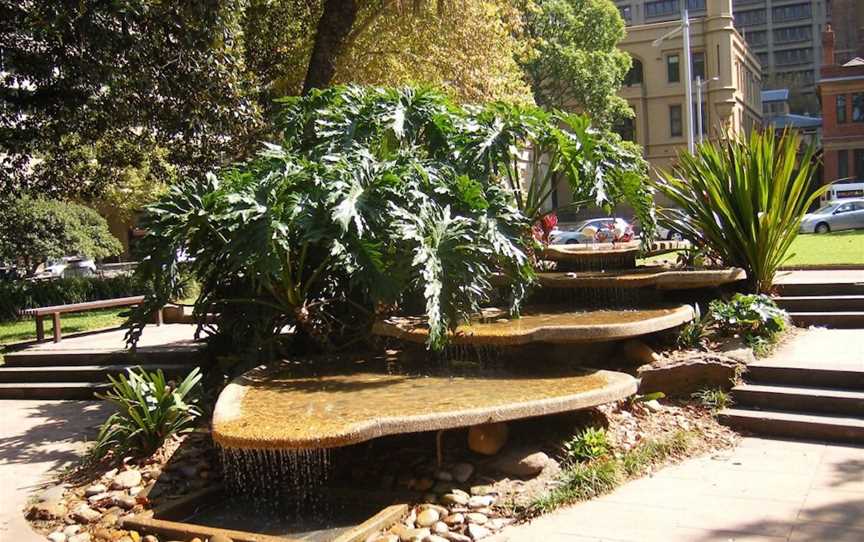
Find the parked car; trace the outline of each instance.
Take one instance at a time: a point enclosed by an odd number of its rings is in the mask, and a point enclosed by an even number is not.
[[[805,215],[800,226],[800,233],[826,233],[843,230],[864,228],[864,199],[843,199],[829,202],[814,212]]]
[[[61,259],[47,262],[42,266],[42,270],[33,275],[31,278],[39,280],[44,279],[60,278],[80,276],[90,276],[96,273],[97,268],[95,262],[91,259],[86,259],[78,257],[65,257]]]
[[[633,226],[623,218],[606,217],[586,220],[578,223],[574,228],[566,230],[556,229],[550,233],[550,243],[555,244],[572,244],[631,240],[634,236]]]

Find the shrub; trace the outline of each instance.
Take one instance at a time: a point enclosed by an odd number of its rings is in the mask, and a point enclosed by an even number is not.
[[[145,283],[131,275],[126,274],[110,277],[73,277],[39,281],[28,281],[24,280],[0,282],[0,321],[18,319],[21,311],[25,309],[54,305],[66,304],[147,294],[149,291]]]
[[[78,255],[90,258],[102,258],[118,254],[123,250],[120,241],[110,233],[107,222],[94,209],[72,202],[23,196],[19,198],[4,200],[0,205],[0,261],[16,262],[23,261],[28,272],[33,272],[38,265],[48,260],[70,255]]]
[[[693,320],[689,322],[682,327],[677,340],[679,347],[686,348],[701,348],[703,345],[703,341],[707,333],[707,327],[710,322],[710,317],[703,317],[698,302],[694,307],[695,316]]]
[[[748,295],[738,293],[729,302],[715,300],[710,303],[711,316],[722,332],[733,334],[739,332],[747,341],[759,338],[770,338],[781,332],[786,328],[788,320],[788,314],[777,306],[769,296],[756,294]]]
[[[564,444],[564,450],[566,457],[569,462],[581,462],[593,460],[603,457],[609,454],[611,450],[611,445],[608,440],[607,434],[605,430],[601,428],[587,427]]]
[[[726,408],[732,405],[733,401],[729,393],[719,388],[706,388],[692,394],[692,397],[700,402],[705,407],[709,409],[713,412],[717,412]]]
[[[128,376],[109,377],[111,381],[111,390],[99,397],[114,404],[118,411],[110,416],[102,425],[96,440],[89,452],[90,459],[95,461],[103,458],[110,452],[117,456],[130,453],[139,457],[152,453],[169,437],[187,430],[201,413],[197,406],[198,384],[202,377],[197,367],[177,385],[166,380],[163,371],[149,372],[140,367],[128,370]]]
[[[742,135],[700,145],[695,154],[682,153],[673,173],[663,172],[656,183],[657,187],[676,207],[660,210],[660,223],[680,233],[695,246],[706,248],[711,256],[717,256],[724,264],[744,268],[751,290],[760,293],[769,292],[777,269],[790,256],[789,247],[797,235],[803,215],[828,187],[821,188],[808,195],[817,167],[813,145],[807,147],[799,158],[800,136],[788,132],[776,139],[773,130],[752,133],[749,137]]]

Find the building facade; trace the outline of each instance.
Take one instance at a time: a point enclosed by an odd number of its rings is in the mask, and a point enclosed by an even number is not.
[[[635,119],[621,130],[622,135],[640,144],[644,149],[646,158],[654,168],[669,168],[679,152],[687,148],[684,110],[686,106],[683,61],[683,46],[680,34],[654,47],[653,42],[678,26],[681,22],[676,18],[668,21],[634,25],[628,28],[627,38],[618,45],[633,57],[634,67],[620,93],[634,109]],[[706,0],[700,16],[698,11],[691,16],[692,77],[700,76],[705,83],[702,93],[703,138],[712,138],[724,133],[746,132],[761,124],[762,113],[761,94],[761,70],[759,62],[733,24],[731,0]],[[694,120],[696,104],[694,83]]]
[[[859,0],[826,0],[827,17],[835,34],[835,42],[833,64],[840,65],[844,64],[856,57],[864,57],[864,47],[862,47],[862,39],[864,39],[864,3]]]
[[[823,181],[827,183],[843,179],[864,180],[864,59],[858,57],[841,64],[835,64],[835,33],[829,28],[822,35],[823,60],[818,87],[823,113]]]

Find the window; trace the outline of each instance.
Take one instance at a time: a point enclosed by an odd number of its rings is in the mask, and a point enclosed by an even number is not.
[[[776,7],[772,9],[772,18],[774,22],[786,21],[790,20],[803,19],[811,17],[811,6],[808,2],[807,4],[801,4]]]
[[[849,177],[849,154],[848,150],[838,150],[838,179],[844,179]]]
[[[648,2],[645,5],[645,17],[656,17],[678,13],[680,9],[679,4],[677,0],[658,0],[654,1]]]
[[[691,54],[692,64],[692,76],[694,80],[698,77],[704,80],[706,79],[705,68],[705,52],[695,52]]]
[[[636,138],[635,122],[633,118],[628,118],[621,120],[615,125],[614,130],[623,140],[635,142]]]
[[[838,124],[842,124],[847,122],[847,104],[846,95],[836,95],[836,116]]]
[[[736,26],[740,27],[757,25],[766,23],[767,19],[767,13],[765,9],[758,9],[756,10],[744,11],[735,13],[734,17]]]
[[[845,204],[838,206],[834,212],[834,214],[840,214],[850,212],[854,210],[853,204],[851,203],[845,203]]]
[[[681,105],[670,105],[670,133],[671,137],[681,137],[682,135],[683,124],[682,119],[682,109]]]
[[[852,122],[864,122],[864,93],[856,93],[852,95]]]
[[[745,40],[752,46],[756,46],[763,45],[767,44],[768,40],[768,35],[767,31],[763,30],[753,31],[745,32]]]
[[[675,54],[667,56],[667,78],[669,83],[674,83],[680,81],[680,66],[679,55]]]
[[[799,41],[809,41],[812,37],[812,30],[810,26],[800,26],[796,27],[792,27],[776,29],[774,31],[774,39],[775,43],[787,43]]]
[[[640,60],[634,58],[632,61],[632,65],[630,70],[625,78],[624,83],[626,86],[641,85],[643,82],[643,66]]]
[[[812,61],[813,56],[813,52],[812,48],[801,48],[797,49],[793,49],[778,51],[775,52],[775,63],[779,66],[797,64],[808,63]]]
[[[856,179],[864,179],[864,149],[855,149],[853,154],[854,162],[854,172]]]
[[[756,54],[756,55],[760,63],[763,67],[767,67],[767,66],[769,62],[769,54],[766,52],[760,52]]]
[[[631,22],[632,16],[632,9],[630,5],[626,6],[620,6],[619,11],[622,18],[627,23]]]

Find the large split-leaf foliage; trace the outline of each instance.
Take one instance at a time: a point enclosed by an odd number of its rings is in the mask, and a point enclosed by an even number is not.
[[[423,89],[387,89],[350,86],[316,91],[305,97],[284,99],[278,123],[283,139],[279,144],[267,143],[257,157],[229,169],[179,184],[149,209],[143,226],[149,231],[142,244],[147,257],[138,271],[154,284],[155,293],[140,313],[166,301],[181,283],[180,260],[186,260],[202,289],[195,308],[198,315],[217,314],[213,327],[237,347],[251,347],[264,354],[276,354],[289,336],[294,347],[343,348],[364,336],[373,317],[393,310],[424,315],[430,327],[429,346],[438,349],[446,343],[447,332],[502,292],[492,284],[492,276],[506,277],[505,297],[514,313],[533,278],[528,254],[530,222],[540,211],[537,203],[554,175],[536,174],[520,185],[508,176],[524,149],[534,141],[556,156],[551,167],[577,191],[608,204],[626,196],[644,208],[644,190],[613,169],[630,167],[614,145],[600,141],[584,118],[547,113],[539,109],[498,104],[475,108],[461,108],[439,92]],[[141,329],[139,322],[130,333],[133,340]]]
[[[802,218],[812,204],[824,193],[825,188],[812,191],[812,181],[817,169],[814,146],[802,147],[800,136],[788,132],[777,138],[771,130],[700,145],[694,155],[681,153],[676,169],[671,173],[663,173],[657,183],[659,189],[676,207],[660,211],[660,222],[678,232],[695,245],[707,251],[727,265],[744,268],[751,288],[754,292],[766,293],[770,290],[777,268],[791,256],[789,249],[798,232]]]

